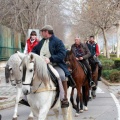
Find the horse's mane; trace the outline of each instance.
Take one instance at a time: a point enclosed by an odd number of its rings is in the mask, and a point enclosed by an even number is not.
[[[5,77],[8,78],[10,77],[10,72],[9,74],[10,70],[9,72],[9,67],[13,68],[12,69],[15,80],[20,80],[22,77],[21,73],[19,69],[19,66],[21,62],[21,60],[16,52],[15,54],[11,55],[7,62],[5,69]]]
[[[74,54],[72,50],[70,51],[68,51],[68,55],[72,58],[73,63],[77,63],[76,64],[78,63]]]
[[[32,55],[34,60],[35,66],[35,71],[38,78],[39,79],[46,83],[50,78],[48,72],[47,65],[44,59],[43,58],[43,57],[33,53],[31,53],[29,54],[30,58]]]

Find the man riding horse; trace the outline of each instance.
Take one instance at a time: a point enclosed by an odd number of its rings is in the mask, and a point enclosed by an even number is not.
[[[91,57],[95,59],[93,60],[97,63],[98,63],[99,68],[98,73],[98,80],[100,81],[101,80],[102,66],[102,65],[99,59],[98,58],[98,57],[100,54],[99,46],[98,45],[95,41],[94,36],[90,36],[89,42],[88,40],[86,43],[90,51],[91,55],[92,56],[88,59],[92,58]]]
[[[79,61],[80,65],[83,65],[81,64],[85,65],[85,66],[87,69],[87,77],[89,82],[89,86],[92,87],[96,86],[95,85],[95,84],[92,79],[90,67],[88,63],[88,59],[91,55],[91,54],[86,44],[82,43],[81,42],[79,37],[77,38],[75,38],[75,44],[73,44],[71,48],[73,52],[76,57],[76,60]]]
[[[64,90],[64,98],[61,102],[61,107],[68,107],[69,105],[69,103],[67,97],[67,90],[68,86],[67,85],[67,81],[70,80],[71,86],[74,87],[75,85],[75,84],[74,80],[73,80],[71,75],[67,68],[66,64],[65,64],[64,60],[66,56],[66,52],[65,47],[63,43],[59,38],[55,37],[53,30],[53,27],[49,25],[45,25],[47,26],[44,26],[41,30],[43,38],[38,44],[38,45],[33,48],[32,52],[45,57],[45,60],[47,64],[52,64],[53,66],[58,72],[62,81],[62,83]],[[60,89],[61,91],[61,88]]]

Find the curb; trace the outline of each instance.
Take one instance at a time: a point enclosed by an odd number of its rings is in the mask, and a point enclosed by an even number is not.
[[[15,97],[11,97],[11,98],[5,100],[1,100],[0,103],[0,110],[1,110],[12,107],[15,105]]]
[[[15,101],[11,101],[11,102],[6,104],[0,105],[0,110],[6,109],[14,106],[15,105]]]
[[[102,78],[102,80],[101,80],[105,85],[110,86],[120,86],[120,83],[111,83],[106,80]]]

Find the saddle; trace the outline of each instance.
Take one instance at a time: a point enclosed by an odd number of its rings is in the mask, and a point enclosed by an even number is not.
[[[54,84],[56,88],[56,94],[55,99],[51,107],[52,108],[53,108],[57,101],[59,97],[60,90],[59,89],[59,84],[57,78],[52,71],[49,66],[50,65],[47,65],[48,71],[52,81],[53,81]]]
[[[82,62],[78,61],[79,64],[82,68],[85,74],[86,76],[88,72],[88,71],[86,67]]]

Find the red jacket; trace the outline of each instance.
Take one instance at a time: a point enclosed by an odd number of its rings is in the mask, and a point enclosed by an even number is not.
[[[38,44],[38,40],[37,39],[32,43],[31,44],[30,37],[27,41],[27,45],[28,53],[31,52],[34,47]]]
[[[98,44],[96,44],[96,56],[99,56],[100,54],[100,50]]]

